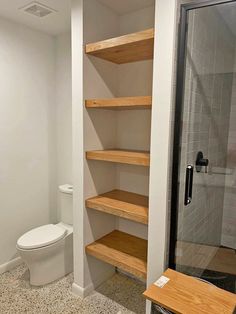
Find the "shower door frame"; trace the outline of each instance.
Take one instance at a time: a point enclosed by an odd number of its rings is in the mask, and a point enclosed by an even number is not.
[[[173,149],[172,162],[172,173],[171,196],[171,206],[170,229],[169,254],[169,259],[168,264],[171,269],[176,269],[175,258],[175,250],[177,238],[178,218],[178,209],[179,191],[178,187],[179,183],[179,168],[180,157],[181,153],[179,148],[181,143],[180,141],[181,131],[181,120],[183,109],[184,81],[185,70],[186,50],[186,42],[188,23],[187,24],[188,11],[195,9],[236,2],[236,0],[210,0],[199,3],[192,3],[182,4],[180,8],[180,17],[178,33],[178,45],[177,68],[177,74],[175,106],[174,129]]]

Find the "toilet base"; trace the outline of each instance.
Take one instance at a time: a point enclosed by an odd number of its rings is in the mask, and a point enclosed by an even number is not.
[[[47,284],[52,282],[60,278],[73,271],[73,232],[69,232],[64,238],[53,244],[46,247],[36,249],[28,250],[23,250],[18,248],[19,253],[21,257],[28,267],[30,272],[30,284],[35,286],[39,286]]]

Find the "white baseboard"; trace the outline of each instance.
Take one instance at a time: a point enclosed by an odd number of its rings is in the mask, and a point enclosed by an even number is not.
[[[72,293],[77,296],[81,298],[84,298],[92,292],[94,288],[93,289],[93,284],[91,284],[84,288],[81,287],[74,282],[72,285]]]
[[[1,265],[0,266],[0,274],[1,274],[14,268],[18,266],[23,262],[21,258],[22,257],[18,257],[16,258],[15,258],[6,263],[5,263]]]
[[[146,301],[146,314],[151,314],[151,309],[152,305],[151,301],[147,300]]]
[[[74,282],[72,285],[72,292],[73,294],[82,298],[84,298],[88,296],[93,290],[105,281],[109,279],[110,277],[114,275],[115,272],[114,269],[109,270],[111,271],[107,271],[95,279],[95,280],[85,287],[84,288],[80,286]]]

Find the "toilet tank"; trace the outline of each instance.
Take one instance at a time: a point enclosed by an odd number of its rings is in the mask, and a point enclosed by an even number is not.
[[[71,225],[73,224],[73,186],[69,184],[67,184],[59,186],[59,194],[60,192],[59,199],[59,213],[58,211],[60,222]]]

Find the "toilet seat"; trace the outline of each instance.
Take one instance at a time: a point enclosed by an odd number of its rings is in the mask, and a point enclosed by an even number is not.
[[[20,237],[17,242],[17,246],[21,249],[27,250],[32,249],[41,248],[52,244],[58,241],[63,238],[66,235],[67,231],[57,225],[51,224],[47,224],[49,225],[44,225],[29,231]]]

